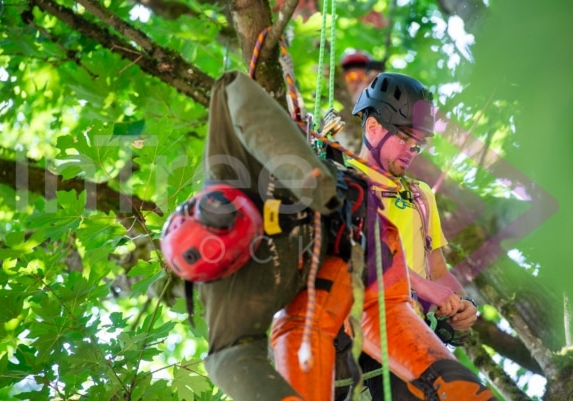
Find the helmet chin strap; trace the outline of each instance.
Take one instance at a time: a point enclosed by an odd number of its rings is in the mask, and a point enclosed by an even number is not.
[[[373,156],[374,160],[376,164],[381,170],[386,172],[386,170],[382,164],[380,155],[381,149],[384,144],[392,135],[388,130],[387,132],[379,142],[376,146],[372,146],[372,145],[368,140],[364,131],[362,135],[363,142],[366,146]]]

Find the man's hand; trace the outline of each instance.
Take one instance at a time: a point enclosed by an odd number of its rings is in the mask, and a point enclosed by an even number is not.
[[[460,330],[462,331],[470,329],[472,325],[476,322],[477,318],[477,309],[475,305],[471,302],[467,300],[460,300],[460,306],[455,314],[448,316],[452,316],[446,321],[451,325],[454,330]]]
[[[454,293],[449,296],[447,300],[438,306],[435,313],[436,317],[442,317],[446,316],[453,317],[463,308],[462,301],[458,295]]]

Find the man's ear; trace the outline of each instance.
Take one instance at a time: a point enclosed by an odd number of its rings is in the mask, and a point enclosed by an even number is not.
[[[374,117],[370,116],[369,116],[366,121],[364,127],[366,136],[371,143],[378,136],[380,136],[381,132],[381,125]]]

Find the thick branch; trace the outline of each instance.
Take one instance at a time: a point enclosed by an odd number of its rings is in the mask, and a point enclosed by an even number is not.
[[[105,22],[128,39],[137,43],[142,50],[133,47],[129,42],[122,39],[96,24],[75,13],[70,9],[62,6],[50,0],[30,0],[32,4],[37,6],[42,10],[54,16],[75,30],[99,43],[103,46],[138,65],[145,72],[160,79],[204,106],[208,105],[210,93],[214,80],[199,69],[186,61],[177,53],[156,43],[139,30],[112,14],[95,2],[85,1],[80,1],[88,10],[92,11]]]
[[[271,26],[272,21],[271,16],[271,11],[267,2],[263,2],[256,0],[230,0],[231,13],[235,29],[241,46],[243,59],[247,65],[251,65],[259,37],[260,33],[265,29]],[[263,45],[260,52],[256,58],[254,78],[270,95],[278,101],[286,108],[286,98],[285,100],[286,88],[284,82],[282,69],[279,60],[279,48],[275,41],[275,46],[268,48]]]
[[[65,180],[60,176],[45,169],[31,166],[25,163],[0,159],[0,183],[16,190],[23,190],[42,195],[47,199],[55,198],[57,191],[66,191],[75,190],[79,193],[84,190],[86,191],[86,209],[96,209],[106,213],[113,211],[119,215],[129,214],[139,216],[141,211],[154,211],[159,214],[163,213],[154,203],[143,200],[134,195],[118,192],[105,183],[95,183],[76,178]]]
[[[533,333],[530,324],[523,319],[523,314],[516,310],[516,300],[506,298],[505,294],[501,295],[493,285],[484,285],[480,287],[480,291],[497,306],[502,314],[512,325],[518,335],[530,351],[532,357],[536,360],[543,371],[546,377],[554,377],[558,375],[559,369],[555,365],[553,359],[553,354],[542,341],[542,340]],[[484,279],[481,275],[479,279]]]
[[[504,332],[495,324],[479,317],[475,324],[472,326],[473,330],[479,334],[479,342],[492,348],[502,356],[510,359],[529,371],[540,375],[544,374],[536,360],[532,358],[530,353],[521,340]]]
[[[470,338],[465,347],[464,347],[468,355],[478,369],[487,374],[489,380],[493,383],[500,393],[504,395],[506,400],[519,401],[530,401],[531,399],[522,390],[517,387],[515,383],[503,369],[503,368],[496,363],[485,350],[481,347],[479,339],[471,336]]]

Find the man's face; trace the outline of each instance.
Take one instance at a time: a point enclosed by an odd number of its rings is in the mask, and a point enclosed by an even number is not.
[[[358,98],[362,92],[370,83],[379,72],[375,70],[367,70],[366,67],[353,67],[355,68],[350,68],[344,71],[344,78],[347,89],[350,94],[354,103],[359,99]]]
[[[416,156],[420,153],[422,148],[426,146],[427,142],[423,131],[419,131],[408,127],[401,127],[397,134],[390,136],[383,145],[380,152],[380,161],[383,167],[391,174],[396,177],[402,177]]]

